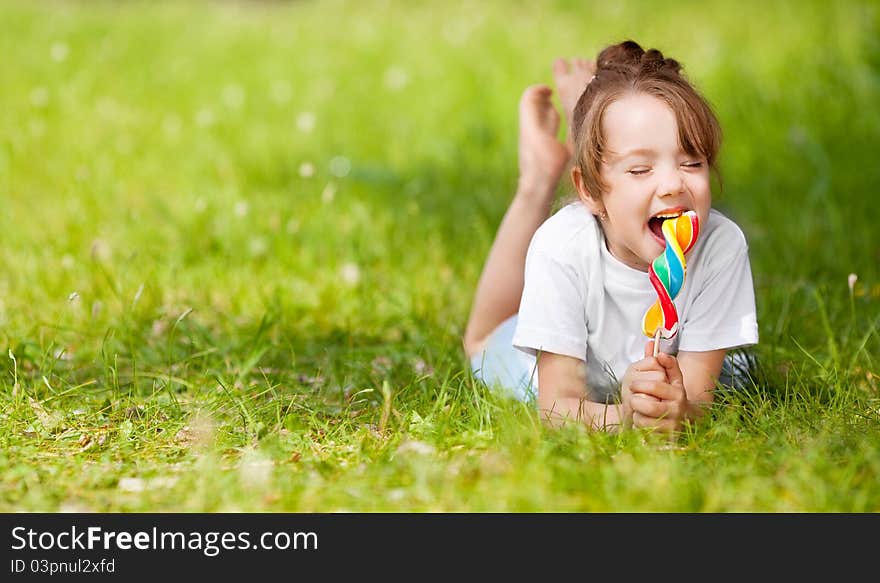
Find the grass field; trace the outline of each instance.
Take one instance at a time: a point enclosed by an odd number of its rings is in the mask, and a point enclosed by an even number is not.
[[[880,234],[876,201],[880,175],[876,154],[880,129],[880,8],[873,2],[770,2],[753,11],[742,3],[681,1],[658,9],[655,2],[596,3],[592,11],[582,2],[231,2],[193,3],[29,2],[0,2],[0,195],[0,361],[0,511],[647,511],[680,512],[880,511]],[[721,398],[708,420],[673,444],[636,431],[617,435],[545,429],[529,408],[497,397],[471,379],[459,342],[485,254],[516,183],[516,103],[525,85],[549,81],[554,56],[593,55],[606,44],[630,37],[674,56],[712,102],[724,126],[723,188],[715,205],[738,222],[748,237],[758,302],[764,380],[753,391]]]

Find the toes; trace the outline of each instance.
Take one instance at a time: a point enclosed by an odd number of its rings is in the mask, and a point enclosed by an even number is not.
[[[553,63],[552,70],[554,75],[557,76],[565,75],[569,73],[569,63],[566,59],[562,58],[556,58]]]
[[[553,90],[547,85],[540,84],[538,85],[533,85],[526,88],[523,93],[521,99],[522,104],[549,100]]]

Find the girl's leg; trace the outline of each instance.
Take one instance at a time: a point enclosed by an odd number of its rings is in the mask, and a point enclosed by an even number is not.
[[[525,89],[519,104],[519,178],[517,191],[501,222],[478,283],[470,315],[463,340],[464,350],[469,358],[481,351],[492,331],[505,320],[518,312],[523,286],[525,257],[531,238],[537,229],[549,216],[558,183],[571,157],[571,141],[570,136],[563,145],[557,138],[560,120],[551,100],[552,90],[545,85],[535,85]],[[569,63],[562,58],[554,61],[553,72],[562,105],[569,122],[577,100],[593,73],[593,62],[577,59]]]

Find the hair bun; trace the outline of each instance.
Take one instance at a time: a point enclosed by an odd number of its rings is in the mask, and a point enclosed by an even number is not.
[[[597,73],[603,69],[609,70],[632,69],[645,69],[656,72],[665,71],[663,72],[679,73],[681,69],[680,63],[673,59],[664,58],[662,52],[656,49],[650,49],[646,51],[636,42],[632,40],[627,40],[618,44],[607,47],[599,55],[597,59]]]
[[[638,64],[645,52],[636,41],[628,40],[621,43],[609,46],[602,50],[597,59],[597,69],[612,69],[620,67],[630,67]]]

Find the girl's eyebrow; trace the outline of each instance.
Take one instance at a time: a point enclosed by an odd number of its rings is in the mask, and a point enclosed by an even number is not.
[[[623,153],[609,152],[610,158],[616,161],[635,156],[643,156],[648,157],[655,156],[656,152],[652,149],[648,148],[636,148]]]

